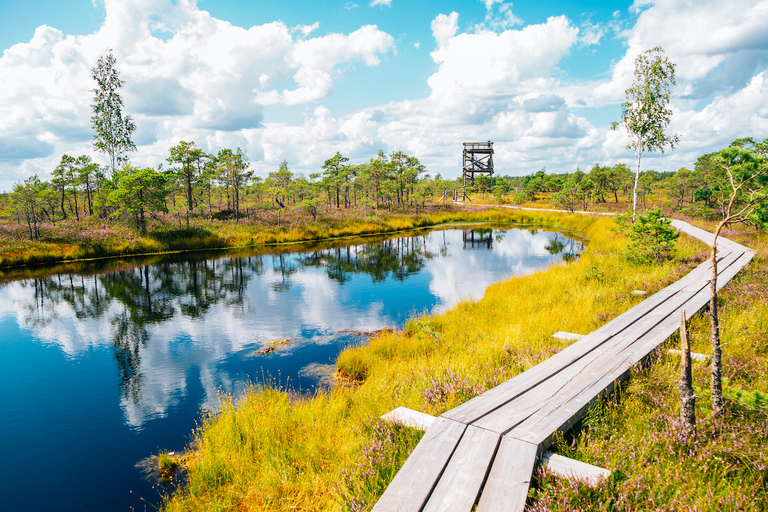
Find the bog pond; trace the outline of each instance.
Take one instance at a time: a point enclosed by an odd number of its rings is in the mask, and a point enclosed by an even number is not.
[[[363,333],[402,326],[413,315],[447,310],[461,300],[481,298],[487,285],[576,257],[585,246],[576,236],[534,229],[464,226],[392,236],[291,246],[259,252],[187,253],[148,260],[113,260],[0,284],[0,501],[4,510],[152,510],[160,501],[159,492],[135,464],[161,450],[182,450],[187,444],[202,410],[216,410],[219,393],[237,394],[249,385],[271,381],[309,394],[325,382],[340,351],[349,344],[365,342]]]

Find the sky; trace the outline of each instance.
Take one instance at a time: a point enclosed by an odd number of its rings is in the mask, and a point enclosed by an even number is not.
[[[256,175],[265,176],[285,160],[293,172],[311,174],[338,151],[353,163],[364,163],[378,154],[401,151],[419,158],[430,174],[453,178],[461,175],[462,141],[494,140],[496,172],[501,175],[524,175],[543,169],[559,173],[624,162],[635,165],[625,130],[611,130],[611,122],[621,120],[621,103],[632,80],[636,56],[658,45],[677,69],[670,105],[673,113],[668,131],[681,137],[677,148],[644,157],[643,169],[670,171],[692,166],[699,155],[720,149],[738,137],[766,138],[768,123],[768,0],[519,1],[483,0],[408,1],[402,0],[335,1],[137,0],[0,1],[0,192],[36,174],[47,180],[63,155],[89,154],[102,165],[107,161],[94,151],[91,121],[94,82],[89,73],[107,49],[113,49],[121,79],[124,110],[136,122],[134,166],[155,166],[165,162],[170,148],[184,139],[213,154],[223,148],[244,148]]]

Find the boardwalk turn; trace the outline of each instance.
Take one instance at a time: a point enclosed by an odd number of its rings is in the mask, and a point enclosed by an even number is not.
[[[591,404],[602,395],[612,391],[615,383],[626,378],[631,367],[641,361],[679,327],[680,310],[684,310],[689,318],[708,302],[711,265],[708,260],[678,281],[658,292],[625,313],[536,366],[442,415],[430,425],[424,436],[373,509],[377,512],[392,511],[445,511],[470,512],[477,502],[477,511],[519,511],[523,509],[536,462],[558,432],[564,432],[583,417]],[[718,237],[718,290],[755,256],[749,248]],[[711,245],[712,234],[681,221],[674,220],[673,227]]]

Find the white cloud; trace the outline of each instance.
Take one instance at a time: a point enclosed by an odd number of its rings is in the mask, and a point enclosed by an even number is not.
[[[305,36],[309,35],[309,34],[318,29],[320,24],[319,22],[316,22],[311,25],[299,25],[296,27],[294,27],[294,30],[298,30],[300,32]]]
[[[616,12],[610,20],[583,19],[579,25],[562,15],[522,27],[509,1],[481,0],[487,14],[482,24],[460,27],[460,13],[438,14],[431,22],[434,70],[427,80],[425,97],[372,105],[341,115],[328,102],[343,75],[360,65],[377,66],[383,58],[399,59],[393,37],[371,24],[349,32],[317,35],[318,23],[288,27],[282,21],[244,28],[214,18],[189,0],[105,0],[105,25],[94,34],[67,37],[54,27],[40,26],[31,41],[8,48],[0,59],[0,153],[0,189],[39,170],[51,171],[63,152],[79,154],[91,150],[90,107],[92,82],[88,72],[107,47],[114,48],[122,78],[126,80],[124,100],[140,129],[135,138],[141,145],[134,163],[155,166],[179,140],[194,140],[209,152],[238,145],[246,149],[256,173],[267,174],[285,157],[294,170],[315,173],[325,158],[339,151],[356,161],[365,161],[379,151],[403,150],[418,156],[433,174],[458,175],[457,157],[462,140],[496,140],[496,167],[501,174],[520,174],[543,168],[561,172],[592,164],[631,160],[624,135],[589,121],[591,109],[616,108],[631,80],[636,54],[659,43],[678,67],[678,85],[673,94],[671,130],[682,136],[679,148],[653,163],[658,168],[688,166],[697,152],[714,150],[739,136],[764,137],[766,95],[764,82],[768,59],[768,2],[740,0],[728,5],[712,0],[692,4],[682,0],[637,1],[633,8],[636,15],[627,22]],[[575,48],[584,55],[609,43],[608,32],[626,42],[626,53],[610,67],[608,79],[583,80],[567,76],[559,67]],[[289,110],[300,121],[279,122],[268,113]]]
[[[358,62],[368,66],[378,65],[380,57],[394,48],[393,38],[371,24],[349,33],[310,37],[320,23],[289,28],[279,21],[244,29],[213,17],[190,0],[104,0],[105,22],[97,32],[82,36],[65,36],[57,29],[41,25],[30,42],[18,44],[4,51],[0,66],[0,181],[7,190],[19,177],[20,164],[32,158],[37,166],[51,171],[63,152],[91,152],[90,106],[93,84],[89,71],[108,47],[113,49],[124,86],[125,111],[133,116],[140,130],[133,138],[143,146],[133,157],[137,165],[154,165],[163,160],[168,147],[182,139],[215,141],[226,137],[218,133],[237,132],[240,139],[255,141],[252,131],[262,126],[265,105],[315,103],[327,98],[347,65]],[[254,148],[257,157],[264,150]]]
[[[484,4],[487,11],[491,10],[495,4],[503,3],[503,0],[481,0]]]
[[[518,30],[506,30],[500,33],[491,31],[457,34],[457,16],[452,13],[451,17],[439,16],[433,23],[433,32],[439,47],[431,54],[440,69],[427,80],[432,92],[432,98],[454,106],[462,105],[463,109],[474,100],[496,103],[524,90],[529,82],[550,76],[554,67],[565,56],[576,41],[578,31],[565,16],[549,18],[544,24],[530,25]]]
[[[379,5],[382,6],[391,7],[391,4],[392,0],[373,0],[370,2],[370,6],[375,6]]]
[[[768,61],[768,3],[749,0],[737,0],[726,3],[714,0],[691,3],[684,0],[639,0],[632,5],[639,15],[635,24],[623,33],[628,45],[627,54],[614,66],[612,80],[598,89],[597,96],[609,101],[622,101],[625,89],[630,85],[634,68],[634,60],[638,54],[657,45],[662,47],[671,61],[677,65],[676,73],[679,80],[688,84],[687,92],[693,97],[703,98],[712,97],[720,92],[733,90],[744,86],[760,67],[764,68]],[[721,72],[723,65],[729,66],[728,73]]]
[[[601,23],[591,23],[591,21],[587,19],[582,22],[581,29],[579,37],[579,41],[582,46],[591,46],[598,45],[603,37],[608,31],[609,27]]]
[[[661,160],[658,154],[646,156],[649,167],[675,170],[682,166],[691,166],[700,154],[718,150],[737,138],[747,136],[763,138],[768,131],[767,117],[768,89],[765,84],[768,62],[768,34],[764,29],[768,24],[768,3],[743,0],[727,3],[710,0],[694,3],[677,0],[639,1],[632,5],[638,15],[636,23],[622,33],[628,45],[625,55],[614,67],[610,80],[595,87],[593,101],[607,103],[623,101],[625,89],[630,85],[634,71],[634,60],[639,53],[657,45],[663,48],[668,59],[676,65],[677,86],[673,90],[671,106],[674,111],[668,131],[680,135],[680,145]],[[604,137],[603,150],[608,157],[625,159],[631,154],[624,147],[628,139],[625,133],[607,131]]]
[[[486,29],[495,30],[502,30],[523,24],[523,20],[515,15],[512,10],[513,6],[512,2],[506,3],[502,0],[484,0],[487,12],[483,23],[477,26],[475,30],[482,30]]]

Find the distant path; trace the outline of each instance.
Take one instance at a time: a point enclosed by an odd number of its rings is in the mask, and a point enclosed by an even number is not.
[[[556,433],[569,430],[598,398],[612,391],[616,383],[627,378],[630,368],[640,362],[677,330],[683,309],[688,319],[709,301],[711,266],[709,259],[682,278],[538,365],[442,415],[434,421],[373,509],[377,512],[390,511],[444,511],[471,512],[478,501],[477,511],[523,511],[534,468],[543,451],[550,446]],[[753,250],[719,236],[718,243],[718,288],[722,287],[754,257]],[[713,234],[675,219],[672,224],[676,229],[711,245]]]

